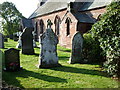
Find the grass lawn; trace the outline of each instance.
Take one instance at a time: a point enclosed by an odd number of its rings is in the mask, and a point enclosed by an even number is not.
[[[71,50],[70,49],[66,49],[62,47],[58,46],[58,51],[59,63],[63,66],[49,69],[41,69],[37,68],[37,67],[39,56],[40,51],[39,48],[35,48],[35,51],[36,55],[26,55],[20,54],[20,59],[21,65],[23,68],[23,70],[16,72],[7,72],[3,71],[2,75],[4,80],[10,85],[13,85],[22,88],[118,88],[118,82],[112,79],[102,72],[100,67],[98,66],[100,65],[88,64],[68,64],[67,62],[69,59]],[[15,47],[17,44],[17,42],[13,42],[15,41],[9,39],[9,42],[5,42],[5,48],[15,48]],[[3,51],[6,49],[2,49]]]

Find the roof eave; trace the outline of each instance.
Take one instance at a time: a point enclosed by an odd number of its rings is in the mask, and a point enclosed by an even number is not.
[[[101,6],[103,7],[98,7],[86,10],[79,10],[79,12],[83,12],[88,11],[99,9],[105,8],[107,6]]]
[[[67,9],[67,7],[54,11],[47,13],[40,15],[38,14],[37,16],[29,18],[32,19],[43,16],[51,14],[57,12],[62,11]],[[33,14],[32,13],[32,15],[33,15]]]

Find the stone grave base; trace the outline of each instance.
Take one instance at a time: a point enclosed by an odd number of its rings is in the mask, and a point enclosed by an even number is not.
[[[59,64],[50,64],[38,65],[38,68],[50,68],[57,67],[61,67],[62,65],[58,63]]]
[[[22,54],[30,55],[34,55],[35,53],[34,54],[34,49],[24,49],[23,51],[22,49]]]
[[[22,66],[14,70],[9,69],[5,68],[2,70],[7,71],[13,72],[18,71],[19,71],[23,69]]]
[[[68,60],[67,63],[72,64],[78,63],[82,63],[82,59],[78,57],[79,58],[76,58],[72,59],[74,58],[69,58],[69,62]]]

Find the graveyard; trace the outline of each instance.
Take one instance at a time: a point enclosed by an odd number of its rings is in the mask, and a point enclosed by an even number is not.
[[[120,0],[109,0],[110,2],[106,1],[98,3],[98,0],[94,0],[89,2],[84,1],[82,2],[75,2],[78,0],[67,0],[64,2],[58,2],[54,3],[53,0],[39,0],[39,2],[37,5],[37,9],[27,18],[23,16],[21,12],[18,11],[15,5],[11,2],[7,2],[0,3],[0,64],[0,89],[4,90],[17,90],[47,88],[58,88],[62,89],[71,88],[116,88],[120,88],[120,36],[120,32],[119,28],[120,22]],[[28,8],[29,3],[27,3]]]
[[[39,62],[39,60],[40,48],[34,48],[34,54],[32,55],[28,55],[22,54],[21,49],[16,49],[21,51],[19,52],[20,56],[20,66],[22,66],[22,69],[12,72],[14,71],[4,71],[3,69],[2,75],[2,79],[9,85],[22,88],[118,88],[118,82],[115,80],[111,78],[104,72],[103,71],[99,64],[95,63],[91,64],[82,64],[78,63],[74,64],[70,64],[68,63],[71,53],[71,49],[67,49],[57,45],[58,62],[61,66],[60,67],[44,68],[38,68]],[[4,42],[4,49],[0,49],[3,52],[10,48],[16,48],[17,42],[10,39],[8,39],[8,42]],[[2,63],[4,69],[4,63],[4,58]],[[37,44],[38,45],[39,45],[38,41]]]

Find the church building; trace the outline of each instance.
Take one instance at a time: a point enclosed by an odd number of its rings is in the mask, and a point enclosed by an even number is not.
[[[111,4],[109,3],[113,0],[109,0],[109,2],[105,0],[104,2],[100,2],[100,0],[90,0],[90,2],[83,2],[83,0],[69,0],[59,1],[59,2],[55,0],[43,0],[46,2],[40,2],[37,9],[35,10],[29,18],[30,19],[32,19],[32,21],[35,31],[36,35],[35,37],[37,41],[39,40],[39,36],[46,30],[47,26],[47,21],[50,20],[54,24],[51,26],[53,30],[57,36],[59,40],[59,45],[63,46],[67,48],[71,48],[72,42],[73,37],[75,33],[79,31],[81,34],[82,35],[91,29],[92,25],[99,20],[100,15],[104,14],[106,10],[106,5]]]

